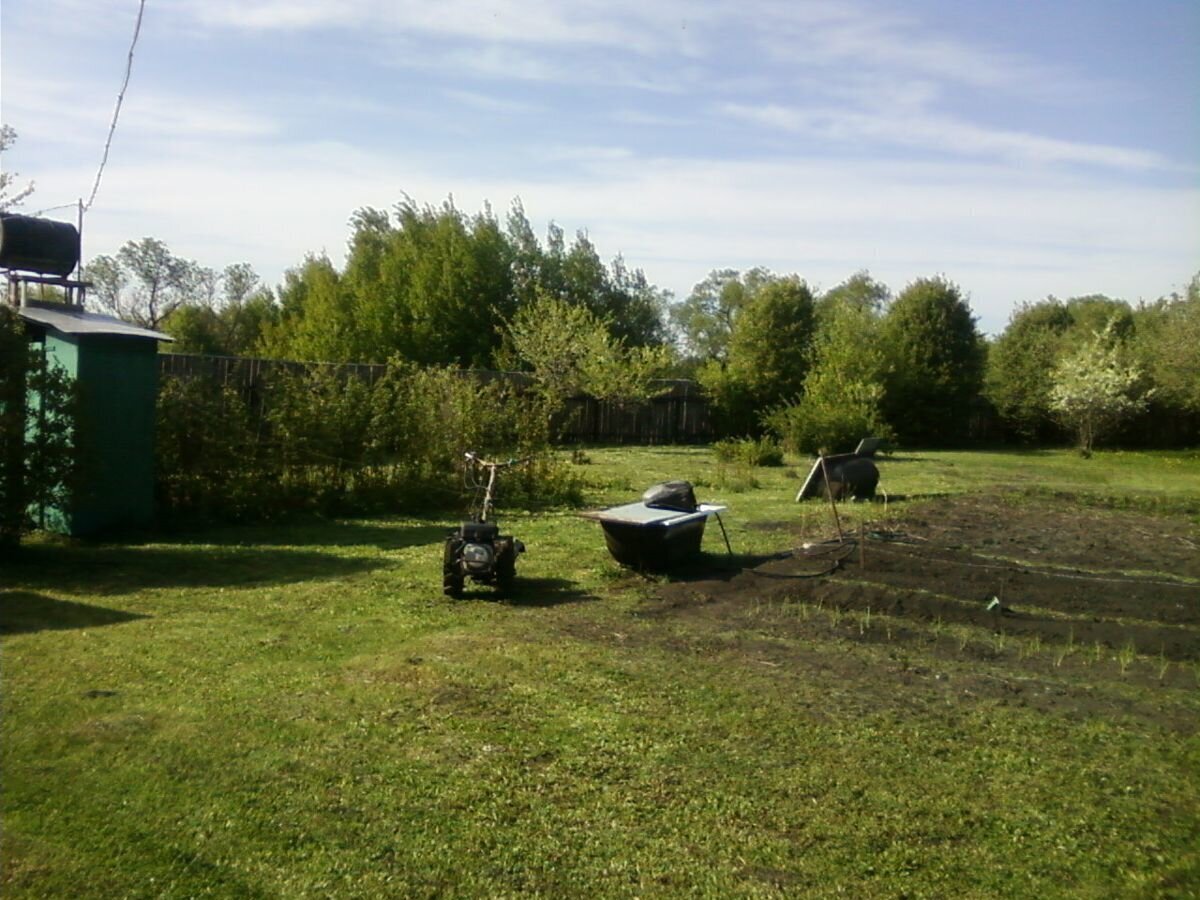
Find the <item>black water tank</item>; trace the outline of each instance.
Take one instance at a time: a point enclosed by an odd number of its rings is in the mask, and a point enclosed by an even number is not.
[[[80,259],[80,237],[76,228],[68,223],[8,213],[0,213],[0,268],[19,270],[64,277],[72,272]]]

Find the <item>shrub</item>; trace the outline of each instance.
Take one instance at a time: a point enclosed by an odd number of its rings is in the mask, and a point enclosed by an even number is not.
[[[540,456],[534,463],[513,473],[503,484],[506,497],[529,505],[580,502],[580,481],[564,462],[541,456],[548,448],[548,418],[536,397],[523,395],[508,381],[486,382],[454,368],[422,367],[395,361],[374,384],[340,368],[321,366],[279,375],[264,391],[257,410],[239,392],[206,380],[165,379],[159,397],[159,496],[167,513],[225,519],[261,518],[302,510],[341,515],[395,509],[406,506],[446,508],[460,496],[463,458],[468,449],[489,457]]]
[[[776,442],[769,438],[759,438],[725,439],[714,443],[713,448],[719,463],[740,463],[753,467],[775,467],[783,465],[783,450]]]
[[[894,439],[894,432],[882,419],[878,407],[881,386],[862,383],[852,383],[844,386],[842,393],[835,399],[825,392],[814,392],[806,395],[796,403],[776,410],[767,417],[768,426],[777,434],[788,451],[799,454],[827,454],[852,451],[862,437],[873,436],[885,438],[890,444]]]
[[[50,364],[43,353],[30,345],[22,323],[11,309],[0,307],[0,552],[18,547],[22,535],[35,526],[30,510],[68,507],[80,484],[82,456],[77,433],[79,390],[62,369]],[[37,427],[28,425],[36,415]]]

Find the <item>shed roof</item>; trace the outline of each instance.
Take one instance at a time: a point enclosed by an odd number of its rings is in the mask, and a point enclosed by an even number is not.
[[[25,321],[49,327],[68,335],[98,335],[131,337],[173,342],[172,336],[139,326],[111,316],[88,312],[78,308],[57,304],[40,304],[33,303],[22,306],[17,312]]]

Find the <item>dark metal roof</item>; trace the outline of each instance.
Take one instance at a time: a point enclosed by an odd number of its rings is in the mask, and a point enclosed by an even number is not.
[[[139,326],[114,317],[85,311],[76,307],[54,304],[29,304],[19,308],[18,313],[25,321],[48,327],[65,334],[74,335],[99,335],[131,337],[173,342],[172,336]]]

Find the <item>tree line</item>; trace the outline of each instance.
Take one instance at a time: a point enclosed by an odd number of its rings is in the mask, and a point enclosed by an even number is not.
[[[864,271],[825,291],[816,290],[797,274],[776,274],[762,268],[714,270],[679,302],[617,256],[606,264],[584,230],[570,241],[554,223],[540,241],[517,200],[502,221],[489,206],[472,216],[450,201],[423,207],[407,197],[388,211],[364,208],[353,215],[347,257],[340,270],[324,255],[310,255],[272,292],[245,263],[218,272],[178,258],[153,237],[127,243],[116,255],[93,258],[86,270],[98,306],[175,336],[175,351],[329,362],[408,362],[420,365],[527,370],[552,395],[581,390],[608,397],[638,399],[653,376],[694,377],[705,388],[721,435],[772,436],[797,452],[841,449],[866,433],[885,435],[909,446],[948,446],[981,437],[1034,444],[1075,438],[1086,451],[1138,415],[1193,424],[1160,431],[1167,442],[1195,440],[1200,404],[1200,274],[1180,293],[1136,304],[1100,295],[1020,303],[1000,336],[984,339],[963,288],[943,276],[919,278],[896,294]]]

